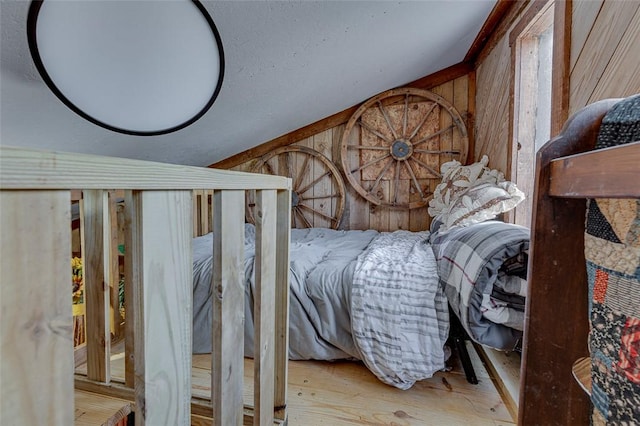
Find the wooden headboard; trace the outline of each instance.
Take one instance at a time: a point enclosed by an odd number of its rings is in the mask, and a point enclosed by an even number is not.
[[[589,424],[591,402],[572,376],[572,365],[579,358],[588,355],[587,338],[589,329],[588,314],[588,292],[584,243],[586,198],[640,198],[640,182],[638,175],[640,160],[640,142],[593,151],[604,114],[620,99],[598,101],[579,111],[567,121],[560,135],[543,146],[537,155],[529,271],[529,291],[526,310],[525,341],[522,365],[518,424],[529,425],[537,424],[550,425]]]

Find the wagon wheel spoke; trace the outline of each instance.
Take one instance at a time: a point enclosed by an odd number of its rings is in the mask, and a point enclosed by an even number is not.
[[[413,145],[416,146],[436,137],[440,136],[442,134],[447,132],[455,127],[456,126],[452,124],[446,128],[440,130],[423,138],[418,141],[414,142]]]
[[[414,153],[432,154],[436,155],[438,154],[459,155],[461,152],[458,150],[426,150],[414,149]]]
[[[292,179],[291,204],[291,226],[295,228],[300,227],[312,227],[320,218],[325,225],[336,228],[340,225],[340,220],[344,211],[346,190],[339,169],[326,157],[322,153],[304,146],[291,145],[278,148],[263,156],[255,163],[249,171],[256,172],[266,172],[273,175],[283,175]],[[251,193],[247,190],[245,213],[248,222],[255,223],[253,209],[254,203]],[[311,182],[305,182],[305,177],[312,172]],[[303,201],[307,202],[311,205],[302,205]]]
[[[299,207],[310,211],[315,215],[317,215],[326,219],[330,221],[335,221],[338,219],[335,217],[333,217],[326,214],[322,212],[312,208],[304,204],[299,204]]]
[[[292,153],[291,152],[287,152],[285,156],[285,160],[287,172],[287,177],[292,178],[293,178],[293,173],[291,161],[291,157]]]
[[[404,103],[404,107],[403,124],[402,135],[405,136],[407,135],[408,119],[408,108],[409,95],[407,94],[406,93]]]
[[[338,194],[328,194],[326,195],[322,195],[307,197],[301,197],[300,195],[299,199],[300,201],[313,200],[322,199],[333,198],[337,198],[341,196]]]
[[[380,101],[378,101],[378,106],[383,116],[388,127],[392,134],[394,140],[398,139],[398,136],[390,120],[390,118],[387,111],[384,107]]]
[[[370,189],[368,191],[369,194],[372,194],[378,186],[382,178],[386,173],[390,166],[394,163],[394,159],[390,159],[385,165],[381,171],[378,175],[374,183]]]
[[[347,149],[352,150],[379,150],[388,151],[389,149],[388,147],[384,146],[348,146]]]
[[[272,166],[270,165],[268,161],[266,161],[264,162],[264,166],[266,169],[268,174],[273,175],[277,175],[277,174],[274,170]]]
[[[394,188],[394,196],[393,205],[396,205],[398,201],[398,193],[399,189],[400,173],[401,168],[400,165],[400,161],[396,161],[395,166]]]
[[[389,139],[384,135],[380,132],[375,129],[368,124],[361,120],[358,123],[359,125],[367,130],[384,141],[388,143],[392,143],[392,140]]]
[[[386,155],[374,159],[357,168],[350,171],[351,174],[358,172],[387,158],[391,156],[391,154],[386,154]]]
[[[312,228],[313,226],[305,216],[304,214],[299,207],[294,207],[294,212],[298,214],[301,218],[303,222],[306,226],[308,228]]]
[[[332,171],[330,170],[319,176],[313,181],[297,191],[300,195],[306,192],[316,184],[323,178],[327,176],[331,175]]]
[[[310,156],[305,156],[301,170],[301,171],[293,188],[294,191],[299,192],[299,188],[302,183],[303,180],[307,173],[310,162]]]
[[[422,127],[428,118],[435,108],[437,104],[434,102],[431,106],[431,107],[428,111],[422,118],[411,134],[408,138],[410,140],[415,136]]]
[[[414,185],[416,189],[420,195],[421,198],[425,198],[422,190],[418,182],[414,172],[412,168],[408,162],[404,160],[404,163],[410,175]]]
[[[422,167],[428,171],[438,179],[442,179],[442,175],[436,170],[427,164],[415,157],[412,157],[411,160],[415,162]]]

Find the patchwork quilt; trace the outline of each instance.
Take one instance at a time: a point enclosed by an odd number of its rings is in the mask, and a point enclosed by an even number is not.
[[[640,199],[597,199],[588,201],[585,241],[585,255],[589,285],[590,321],[589,347],[592,364],[592,401],[594,408],[592,419],[593,425],[631,425],[640,423]],[[605,116],[600,129],[596,149],[632,142],[640,139],[640,94],[619,102]]]

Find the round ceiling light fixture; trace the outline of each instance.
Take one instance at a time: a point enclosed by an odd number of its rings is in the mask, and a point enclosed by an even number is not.
[[[186,127],[204,115],[215,101],[221,89],[224,72],[224,56],[220,35],[210,15],[198,0],[164,1],[135,0],[131,1],[101,1],[33,0],[30,6],[27,22],[27,32],[30,52],[38,71],[49,88],[69,108],[90,122],[110,130],[126,134],[146,136],[166,134]]]

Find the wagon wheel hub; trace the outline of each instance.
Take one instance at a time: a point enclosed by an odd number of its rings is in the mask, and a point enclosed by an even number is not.
[[[403,139],[397,139],[391,144],[390,149],[391,154],[394,159],[400,161],[408,159],[413,153],[413,147],[410,142]]]
[[[297,207],[300,201],[300,198],[297,192],[293,191],[291,193],[291,207]]]

